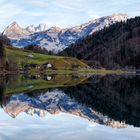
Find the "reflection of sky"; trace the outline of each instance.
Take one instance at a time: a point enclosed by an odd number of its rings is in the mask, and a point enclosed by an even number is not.
[[[110,127],[108,127],[94,123],[92,123],[85,119],[75,116],[62,113],[63,114],[53,115],[47,114],[45,118],[41,118],[37,116],[30,116],[24,113],[21,114],[15,119],[12,118],[1,109],[0,110],[0,140],[52,140],[102,140],[139,140],[140,138],[139,131],[140,133],[140,128],[136,128],[130,127],[123,129],[113,129]]]

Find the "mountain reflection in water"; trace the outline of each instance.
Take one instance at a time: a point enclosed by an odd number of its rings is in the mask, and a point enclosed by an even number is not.
[[[24,112],[30,115],[36,114],[41,117],[45,117],[48,113],[51,114],[67,113],[84,118],[92,122],[117,128],[126,128],[129,124],[140,128],[140,76],[136,75],[107,75],[103,76],[97,75],[93,76],[79,75],[56,75],[42,76],[32,76],[26,77],[22,76],[18,77],[11,77],[1,78],[0,83],[0,90],[1,96],[0,98],[1,102],[1,106],[5,112],[9,114],[11,117],[16,118],[20,113]]]

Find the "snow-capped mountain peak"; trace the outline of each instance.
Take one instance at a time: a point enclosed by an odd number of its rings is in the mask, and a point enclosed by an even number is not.
[[[18,26],[19,26],[16,21],[13,21],[9,26],[9,27]]]
[[[9,25],[3,32],[2,34],[5,35],[10,39],[16,39],[27,38],[29,34],[29,32],[21,27],[14,21],[14,22]]]
[[[128,19],[128,15],[126,14],[120,13],[116,14],[118,13],[114,13],[111,17],[112,19],[120,22],[121,21],[126,21]]]
[[[40,24],[36,27],[36,31],[43,31],[47,30],[47,25],[45,24]]]
[[[2,33],[12,40],[11,41],[12,45],[16,47],[22,47],[34,44],[43,48],[46,48],[47,50],[57,52],[62,50],[66,48],[77,41],[79,39],[87,36],[92,34],[97,31],[102,30],[102,29],[111,25],[117,22],[125,22],[128,18],[128,16],[129,15],[120,13],[118,14],[114,13],[116,14],[114,14],[110,16],[103,17],[89,21],[89,22],[73,27],[64,29],[58,28],[60,27],[55,27],[47,28],[46,24],[39,24],[36,28],[34,25],[28,26],[28,27],[24,29],[19,26],[16,22],[14,22],[4,30],[5,31]]]
[[[60,32],[62,29],[58,27],[53,26],[53,27],[50,28],[46,31],[51,32]]]
[[[45,24],[39,24],[39,25],[35,27],[34,25],[29,25],[31,26],[26,27],[26,30],[30,32],[30,33],[41,32],[47,30],[47,25]]]
[[[27,27],[26,30],[27,30],[31,33],[34,33],[35,31],[35,26],[33,25],[31,25]]]

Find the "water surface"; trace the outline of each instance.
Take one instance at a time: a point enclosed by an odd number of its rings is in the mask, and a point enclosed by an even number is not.
[[[75,139],[84,140],[116,140],[120,139],[125,140],[139,140],[140,138],[140,91],[140,75],[96,75],[92,76],[88,75],[42,75],[44,76],[37,75],[32,76],[15,76],[1,77],[0,80],[0,94],[1,92],[0,101],[1,106],[0,111],[0,140],[40,140],[44,139],[55,140],[71,140]]]

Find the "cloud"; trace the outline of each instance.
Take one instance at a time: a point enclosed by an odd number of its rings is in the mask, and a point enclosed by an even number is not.
[[[131,11],[133,12],[128,12],[128,15],[131,17],[139,16],[140,15],[140,11]]]
[[[91,10],[87,11],[87,13],[88,17],[92,19],[96,19],[100,17],[95,11]]]
[[[86,22],[91,19],[95,19],[99,17],[110,15],[113,13],[121,12],[130,14],[131,17],[134,17],[136,15],[140,15],[140,0],[134,0],[136,1],[128,0],[110,0],[106,1],[100,0],[0,0],[0,24],[1,22],[0,30],[2,30],[8,24],[14,20],[15,20],[24,26],[25,25],[35,24],[39,24],[42,20],[46,22],[46,24],[58,25],[66,27],[67,26],[75,25],[80,24]]]
[[[7,3],[9,4],[6,4],[0,5],[0,21],[5,19],[10,18],[19,14],[22,12],[23,12],[20,8],[13,4]]]
[[[27,4],[29,4],[36,7],[40,7],[47,8],[48,6],[48,1],[46,0],[25,0],[23,1]]]
[[[62,0],[57,0],[52,2],[55,6],[65,9],[70,10],[83,11],[87,5],[87,2],[84,0],[68,0],[70,1]]]

